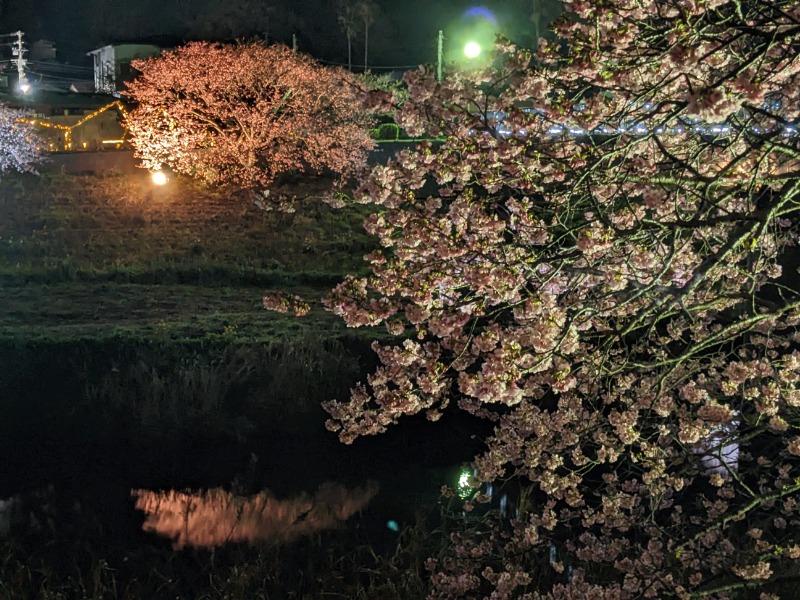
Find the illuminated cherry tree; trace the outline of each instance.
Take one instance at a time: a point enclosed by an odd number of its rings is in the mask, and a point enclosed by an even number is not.
[[[410,98],[398,111],[398,123],[411,134],[440,135],[444,141],[401,152],[388,166],[377,166],[355,195],[359,202],[377,205],[366,225],[383,247],[369,256],[371,275],[346,279],[325,302],[352,327],[385,325],[398,343],[374,345],[382,365],[345,401],[328,402],[329,426],[347,444],[359,436],[380,433],[406,416],[421,413],[447,427],[447,410],[459,409],[494,422],[485,452],[475,458],[476,490],[465,509],[489,498],[481,484],[514,478],[525,490],[506,519],[493,510],[466,523],[443,555],[429,560],[434,598],[773,598],[800,581],[800,284],[797,273],[798,203],[800,199],[800,7],[795,0],[567,0],[554,43],[541,42],[535,54],[500,43],[490,67],[447,74],[438,86],[430,70],[408,76]]]
[[[323,67],[307,56],[279,45],[268,46],[258,43],[228,45],[205,43],[191,43],[161,56],[134,62],[133,66],[142,74],[128,85],[127,95],[138,104],[126,120],[132,143],[145,168],[154,169],[166,166],[214,185],[232,185],[248,189],[268,187],[281,173],[302,172],[346,174],[365,163],[367,151],[373,146],[368,134],[369,119],[361,104],[361,96],[350,74],[343,70]]]
[[[10,171],[27,172],[35,172],[35,166],[43,160],[42,147],[43,143],[33,126],[27,113],[0,104],[0,174]]]

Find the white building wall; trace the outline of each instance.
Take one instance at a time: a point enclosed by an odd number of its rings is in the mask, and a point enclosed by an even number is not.
[[[115,70],[116,66],[115,59],[115,51],[114,46],[109,45],[93,51],[89,53],[93,58],[94,70],[94,88],[96,93],[103,93],[112,94],[116,91]]]

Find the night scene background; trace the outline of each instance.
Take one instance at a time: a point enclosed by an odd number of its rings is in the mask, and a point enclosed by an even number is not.
[[[36,175],[3,182],[0,266],[0,388],[2,395],[0,485],[0,598],[27,598],[55,592],[60,597],[319,597],[323,589],[373,590],[377,597],[416,597],[423,593],[422,579],[399,574],[396,568],[420,569],[427,549],[413,540],[398,552],[397,542],[426,529],[437,510],[442,485],[467,489],[468,466],[486,426],[455,416],[448,430],[434,435],[424,418],[388,435],[345,446],[324,430],[323,400],[342,397],[375,366],[369,336],[346,331],[340,321],[320,311],[313,324],[263,311],[259,295],[265,287],[278,286],[318,295],[363,266],[361,256],[375,244],[359,227],[366,212],[342,214],[317,203],[286,216],[231,202],[224,194],[183,180],[157,190],[121,142],[119,95],[98,88],[90,52],[107,45],[142,44],[171,49],[190,41],[262,40],[296,46],[324,64],[347,65],[347,42],[336,1],[115,0],[1,0],[0,32],[23,32],[29,93],[20,95],[13,34],[2,39],[3,100],[56,124],[43,132],[53,154]],[[461,44],[479,27],[485,41],[499,33],[530,45],[560,11],[560,2],[502,1],[475,6],[467,2],[380,0],[371,4],[368,57],[370,70],[400,78],[403,71],[436,62],[438,32],[443,31],[445,59],[461,53]],[[351,31],[353,72],[364,70],[364,24],[356,18]],[[388,569],[389,578],[357,575],[362,568]]]
[[[0,8],[0,22],[7,31],[23,30],[30,42],[43,38],[56,43],[58,59],[75,64],[86,64],[85,52],[110,43],[158,39],[175,41],[202,40],[227,40],[256,37],[291,44],[293,34],[297,36],[298,47],[319,60],[346,63],[346,39],[337,18],[337,2],[320,0],[285,2],[234,0],[227,2],[204,0],[193,2],[177,0],[129,2],[119,0],[80,0],[73,2],[46,0],[31,2],[5,0]],[[441,0],[421,2],[377,0],[374,4],[374,21],[370,28],[370,60],[377,68],[410,66],[435,62],[438,30],[449,32],[458,29],[465,12],[476,3]],[[525,45],[531,45],[535,37],[533,22],[536,14],[542,31],[560,10],[560,3],[554,1],[506,0],[481,4],[496,16],[498,31]],[[357,27],[354,42],[354,57],[363,57],[363,27]]]
[[[787,0],[622,0],[624,15],[599,2],[567,2],[579,17],[562,18],[562,0],[302,0],[0,0],[0,599],[333,598],[412,600],[431,597],[639,598],[679,588],[673,597],[754,598],[766,581],[793,595],[800,580],[800,462],[800,316],[796,245],[800,10]],[[643,594],[615,595],[618,580]],[[585,586],[585,566],[599,587]]]

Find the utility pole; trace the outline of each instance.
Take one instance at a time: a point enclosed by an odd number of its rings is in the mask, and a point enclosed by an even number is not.
[[[439,29],[438,33],[437,44],[437,83],[441,83],[442,77],[443,50],[443,31]]]
[[[541,9],[540,0],[533,0],[533,11],[531,15],[530,19],[533,24],[534,48],[538,48],[538,41],[540,36],[541,14]]]
[[[23,93],[27,93],[30,88],[25,71],[25,67],[27,62],[23,55],[28,51],[24,47],[22,31],[18,31],[11,35],[16,37],[15,41],[12,44],[12,56],[16,57],[11,61],[16,63],[18,74],[18,80],[19,88]]]
[[[298,46],[296,33],[295,35],[293,32],[292,37],[292,49],[295,51],[297,51]]]

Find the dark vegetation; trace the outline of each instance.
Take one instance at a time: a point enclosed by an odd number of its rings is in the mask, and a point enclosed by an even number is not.
[[[321,533],[289,545],[172,551],[168,542],[145,535],[128,494],[131,484],[158,489],[221,486],[246,495],[268,487],[279,494],[297,491],[276,484],[280,469],[297,469],[293,485],[308,492],[320,483],[314,468],[336,468],[327,479],[361,482],[365,465],[342,468],[346,449],[324,430],[320,400],[343,396],[372,366],[368,345],[377,332],[346,329],[336,318],[316,307],[305,320],[268,312],[261,307],[262,292],[275,287],[311,298],[320,296],[346,274],[363,268],[361,258],[375,243],[362,231],[359,209],[337,211],[314,199],[315,181],[299,184],[291,191],[310,197],[292,214],[265,211],[246,198],[201,188],[179,178],[163,188],[154,188],[145,173],[73,176],[47,171],[42,176],[16,175],[0,181],[0,499],[19,494],[26,498],[11,539],[0,540],[0,598],[312,598],[405,598],[425,597],[423,557],[435,554],[429,518],[441,481],[428,472],[398,473],[384,494],[387,510],[406,511],[405,529],[394,535],[375,514],[359,515],[348,529]],[[432,439],[422,443],[393,442],[399,450],[388,454],[372,439],[359,445],[368,470],[378,474],[400,461],[444,464],[456,455],[472,456],[467,429],[456,427],[452,440]],[[422,484],[431,490],[429,503],[400,506],[403,488]],[[452,446],[449,455],[433,448],[443,442]],[[119,519],[120,506],[130,516]]]
[[[309,399],[323,391],[344,394],[360,372],[359,356],[368,340],[353,335],[319,307],[311,319],[304,320],[265,311],[261,306],[263,291],[277,286],[312,298],[319,297],[350,269],[356,269],[373,242],[360,229],[361,215],[354,211],[336,211],[311,198],[291,214],[265,211],[246,199],[210,191],[176,179],[163,189],[152,186],[145,172],[135,175],[71,176],[60,173],[11,177],[0,183],[0,321],[0,353],[4,367],[0,382],[4,393],[2,431],[5,435],[30,435],[21,426],[19,393],[42,402],[32,428],[41,428],[40,419],[54,419],[56,429],[63,429],[63,415],[75,413],[79,400],[105,419],[119,413],[150,430],[202,426],[237,433],[221,417],[234,397],[239,404],[250,401],[253,389],[282,408],[258,406],[274,415],[309,410]],[[314,181],[297,192],[314,196]],[[283,426],[288,421],[276,418],[274,424]]]

